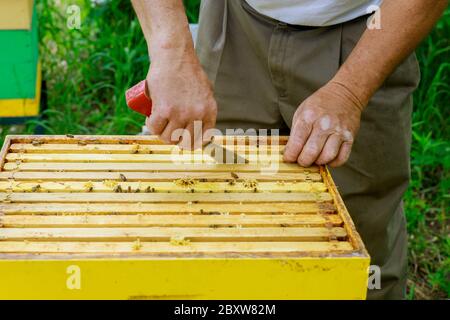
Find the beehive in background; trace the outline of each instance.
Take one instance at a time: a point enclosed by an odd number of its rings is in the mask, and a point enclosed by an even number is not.
[[[41,71],[39,63],[38,44],[38,20],[34,1],[30,0],[0,0],[0,112],[0,123],[19,123],[31,117],[36,117],[39,113],[39,105],[41,90]]]
[[[249,164],[217,164],[206,154],[195,155],[197,162],[192,162],[192,152],[172,154],[178,148],[161,143],[156,137],[75,136],[8,136],[0,156],[0,298],[65,299],[79,298],[182,299],[364,299],[366,294],[369,257],[327,169],[323,167],[302,168],[297,165],[280,162],[287,137],[282,138],[279,145],[261,143],[251,144],[243,138],[225,142],[219,138],[215,140],[250,160]],[[73,289],[67,282],[73,272],[80,272],[81,290]],[[271,168],[273,163],[279,168],[277,172],[266,172],[264,168]]]
[[[0,30],[23,30],[30,29],[32,18],[34,0],[0,0]]]

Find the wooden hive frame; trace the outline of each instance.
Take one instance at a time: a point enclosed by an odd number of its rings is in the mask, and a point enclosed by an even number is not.
[[[172,155],[176,147],[164,144],[152,136],[8,136],[0,153],[0,286],[0,298],[155,298],[236,299],[365,298],[369,257],[327,169],[323,167],[302,168],[295,164],[287,164],[280,161],[287,138],[264,140],[246,137],[229,138],[216,137],[216,141],[250,159],[250,164],[217,164],[207,155],[189,152]],[[68,270],[74,266],[80,270],[83,287],[74,289],[67,285]],[[260,170],[269,162],[280,167],[275,175]],[[269,156],[261,155],[269,149]],[[173,163],[174,158],[184,163]]]

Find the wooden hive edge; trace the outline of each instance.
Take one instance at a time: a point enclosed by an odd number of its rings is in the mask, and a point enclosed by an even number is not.
[[[1,149],[0,154],[0,172],[3,171],[4,171],[3,168],[6,160],[6,156],[8,152],[12,141],[14,136],[10,135],[7,135],[4,140],[4,143]]]
[[[328,167],[320,167],[320,172],[323,178],[323,181],[327,187],[327,188],[333,199],[335,204],[337,213],[339,214],[344,222],[343,226],[347,232],[349,239],[355,250],[355,254],[365,258],[370,258],[370,257],[359,234],[347,209],[342,198],[339,193],[337,187],[334,182]]]
[[[165,259],[167,260],[174,259],[260,259],[313,259],[321,258],[328,259],[346,259],[350,258],[359,259],[367,259],[368,257],[352,251],[338,251],[326,253],[312,253],[308,252],[294,253],[247,253],[237,252],[215,253],[179,253],[163,254],[141,253],[132,253],[128,254],[118,253],[109,254],[65,253],[44,253],[0,253],[0,261],[18,261],[25,260],[42,261],[65,260],[69,261],[74,260],[153,260]]]

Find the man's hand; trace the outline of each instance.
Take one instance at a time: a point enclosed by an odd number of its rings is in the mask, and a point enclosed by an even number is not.
[[[148,45],[148,50],[152,61],[147,78],[150,94],[153,101],[152,115],[145,121],[151,133],[159,135],[161,139],[168,143],[180,143],[181,147],[190,149],[201,146],[204,132],[215,126],[217,108],[210,83],[205,74],[195,53],[193,42],[182,0],[132,0],[132,2]],[[194,135],[194,124],[196,120],[202,121],[202,131],[197,130]],[[178,129],[187,129],[181,137]]]
[[[362,105],[356,97],[344,86],[338,83],[330,82],[308,98],[300,105],[295,114],[293,120],[291,134],[284,152],[284,160],[288,162],[297,162],[302,166],[308,167],[314,163],[322,165],[328,164],[334,167],[343,165],[348,160],[352,147],[354,139],[359,129]]]
[[[314,163],[335,166],[344,165],[350,154],[353,141],[359,128],[361,112],[375,93],[385,80],[394,70],[414,49],[430,30],[448,5],[448,0],[435,0],[432,7],[428,0],[384,0],[381,6],[378,17],[381,17],[380,28],[366,30],[348,58],[331,81],[302,103],[295,114],[290,138],[286,147],[284,157],[285,161],[296,162],[303,166],[308,166]]]
[[[191,150],[196,142],[196,146],[201,146],[202,132],[194,132],[194,121],[202,121],[203,132],[215,126],[217,111],[217,106],[210,83],[199,63],[197,57],[184,56],[183,59],[171,59],[170,54],[154,61],[151,65],[147,79],[150,93],[153,103],[152,115],[147,119],[146,123],[151,133],[159,135],[162,140],[168,143],[179,143],[180,137],[176,135],[172,137],[172,133],[177,129],[185,129],[187,130],[183,136],[180,146]],[[194,135],[196,139],[194,142]]]

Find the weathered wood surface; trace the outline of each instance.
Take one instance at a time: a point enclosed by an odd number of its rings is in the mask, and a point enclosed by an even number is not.
[[[332,252],[345,254],[353,250],[352,246],[347,242],[249,242],[215,242],[211,243],[203,242],[194,242],[181,246],[174,246],[169,243],[159,242],[152,243],[148,242],[44,242],[30,242],[6,241],[0,243],[0,252],[5,253],[53,253],[57,254],[66,253],[83,253],[90,254],[94,253],[115,254],[122,253],[126,254],[147,253],[159,254],[196,253],[257,253],[264,254],[268,252],[268,247],[272,253],[315,253]]]
[[[163,143],[153,136],[144,137],[128,136],[11,136],[7,138],[0,156],[0,253],[9,254],[45,253],[54,254],[140,254],[214,254],[241,253],[269,255],[273,253],[321,253],[326,255],[359,254],[363,246],[329,176],[324,169],[317,166],[306,168],[282,162],[282,154],[288,138],[216,137],[214,141],[250,160],[249,164],[217,164],[209,155],[180,149]],[[276,168],[277,172],[270,172],[269,168]]]

